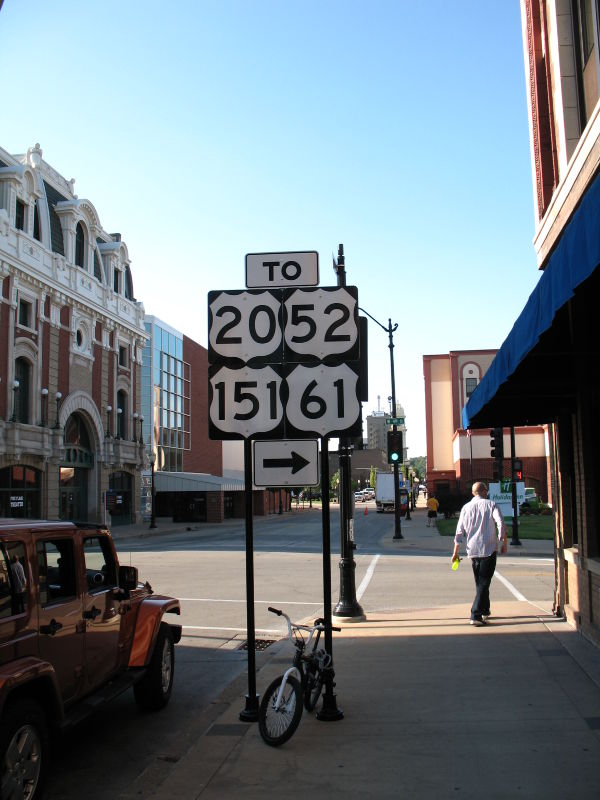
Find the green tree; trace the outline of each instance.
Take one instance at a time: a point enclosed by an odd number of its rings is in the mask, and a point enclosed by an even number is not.
[[[371,465],[370,470],[370,474],[369,481],[371,488],[375,488],[376,486],[376,479],[377,471],[375,467]]]
[[[331,496],[338,498],[339,491],[340,475],[340,470],[338,469],[334,474],[330,476],[330,486]]]

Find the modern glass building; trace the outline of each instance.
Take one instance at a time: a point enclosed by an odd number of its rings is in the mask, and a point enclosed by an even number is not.
[[[190,394],[190,365],[183,360],[183,335],[155,317],[146,315],[144,325],[149,338],[143,350],[142,363],[141,421],[143,438],[148,452],[156,454],[155,467],[157,471],[170,472],[184,472],[184,451],[191,449]]]

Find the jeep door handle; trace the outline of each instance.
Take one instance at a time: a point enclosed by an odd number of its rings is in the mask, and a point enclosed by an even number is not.
[[[85,619],[89,619],[93,620],[102,613],[100,609],[99,609],[94,606],[92,606],[92,608],[84,612],[83,616]]]
[[[52,619],[50,623],[46,625],[40,625],[40,632],[43,634],[54,636],[58,630],[62,629],[63,625],[54,619]]]

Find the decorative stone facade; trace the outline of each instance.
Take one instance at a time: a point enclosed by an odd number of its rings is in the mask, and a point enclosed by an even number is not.
[[[139,411],[142,349],[146,338],[143,307],[134,297],[128,250],[120,235],[104,232],[94,205],[74,194],[74,180],[68,181],[44,161],[38,144],[19,156],[0,149],[0,515],[72,519],[111,523],[136,521],[140,490],[140,473],[146,454],[135,425]]]

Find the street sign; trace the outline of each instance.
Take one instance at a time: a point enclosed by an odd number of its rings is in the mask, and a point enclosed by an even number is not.
[[[257,358],[263,363],[280,363],[282,359],[282,341],[281,312],[282,294],[280,289],[274,293],[267,291],[252,290],[250,291],[212,291],[208,293],[208,322],[209,326],[208,343],[209,363],[214,364],[236,363],[245,364]]]
[[[286,419],[285,431],[287,436],[300,436],[309,434],[319,436],[356,436],[362,433],[361,410],[358,394],[358,373],[347,364],[335,365],[320,364],[315,366],[297,365],[287,376],[286,381],[288,392],[288,398],[285,411]]]
[[[328,287],[288,290],[284,292],[283,306],[284,334],[284,362],[331,361],[353,361],[359,359],[358,296],[357,287]]]
[[[270,441],[255,440],[253,450],[254,458],[253,481],[256,486],[313,486],[319,484],[318,453],[318,440],[289,440]]]
[[[359,436],[362,432],[359,379],[360,342],[358,320],[358,290],[351,286],[341,287],[250,289],[246,291],[212,291],[208,293],[209,435],[212,439],[303,438],[310,436]],[[273,270],[268,275],[275,281],[276,266],[269,261]],[[284,278],[291,281],[293,277],[291,265]]]
[[[283,405],[281,399],[282,378],[272,367],[266,366],[262,368],[246,368],[232,369],[228,367],[209,367],[209,439],[233,439],[250,438],[259,434],[268,435],[272,438],[283,438]]]
[[[400,417],[396,418],[386,418],[385,422],[387,426],[388,425],[403,425],[405,421],[405,417]]]
[[[303,251],[299,252],[267,253],[251,253],[246,255],[246,287],[251,288],[266,288],[300,286],[317,286],[319,281],[318,256],[317,251]]]
[[[244,367],[236,369],[215,366],[209,367],[209,439],[232,439],[255,438],[281,439],[287,437],[360,435],[362,431],[360,403],[358,397],[358,373],[349,365],[296,365],[289,370],[280,365],[257,368]]]
[[[358,319],[358,292],[356,287],[325,287],[285,290],[212,291],[208,293],[208,356],[210,364],[227,364],[231,366],[246,364],[355,361],[359,358],[360,350]]]

